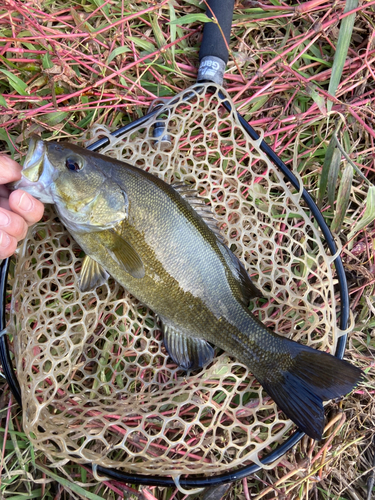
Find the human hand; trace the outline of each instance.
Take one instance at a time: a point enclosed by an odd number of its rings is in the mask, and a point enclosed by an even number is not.
[[[15,252],[18,241],[22,240],[26,235],[28,227],[41,219],[44,211],[44,205],[33,197],[24,191],[19,189],[12,192],[4,185],[10,182],[16,181],[21,178],[21,166],[9,157],[4,155],[0,155],[0,260],[10,256]]]

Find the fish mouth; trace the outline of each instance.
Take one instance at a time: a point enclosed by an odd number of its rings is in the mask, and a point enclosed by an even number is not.
[[[43,161],[46,150],[45,144],[38,136],[32,135],[29,142],[29,148],[25,160],[23,168],[22,175],[27,179],[32,182],[37,182],[41,176],[43,171]]]
[[[21,189],[27,192],[44,203],[53,203],[52,194],[51,196],[52,172],[53,168],[48,160],[46,144],[40,137],[34,135],[30,137],[29,148],[26,156],[21,174],[23,175],[20,180],[14,184],[13,189]]]

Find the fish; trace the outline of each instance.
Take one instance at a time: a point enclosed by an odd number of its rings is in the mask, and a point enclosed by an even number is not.
[[[213,360],[215,345],[246,365],[281,410],[305,433],[313,439],[321,439],[324,428],[323,402],[346,395],[361,381],[363,374],[359,368],[346,361],[281,336],[264,325],[249,310],[249,301],[262,293],[250,279],[243,264],[226,245],[210,210],[192,187],[184,183],[169,184],[148,172],[128,163],[64,142],[45,141],[32,136],[17,189],[22,189],[46,204],[54,204],[61,221],[85,253],[79,280],[80,291],[87,292],[103,284],[111,276],[142,303],[149,307],[157,316],[161,325],[165,347],[172,360],[184,370],[194,370],[203,367]]]

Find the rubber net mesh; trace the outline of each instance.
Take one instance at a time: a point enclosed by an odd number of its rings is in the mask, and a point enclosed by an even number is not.
[[[278,409],[245,367],[226,353],[218,352],[215,361],[199,372],[187,373],[177,368],[166,353],[155,315],[111,279],[93,292],[80,293],[77,284],[84,254],[61,224],[52,208],[47,208],[44,219],[31,228],[19,251],[12,301],[12,318],[18,379],[22,390],[24,429],[35,447],[41,450],[52,460],[70,459],[82,463],[89,462],[134,473],[167,475],[220,473],[258,460],[288,437],[293,425]],[[90,131],[89,143],[105,135],[111,143],[101,153],[130,162],[170,182],[183,181],[195,187],[213,210],[228,245],[244,264],[265,297],[252,302],[252,311],[279,334],[333,353],[338,334],[331,256],[326,254],[320,234],[301,205],[300,193],[290,189],[283,177],[242,129],[234,113],[227,112],[220,104],[217,90],[212,84],[195,86],[162,105],[158,114],[145,125],[118,139],[111,137],[107,128],[98,125]],[[153,131],[155,122],[164,124],[170,138],[170,146],[154,140]]]

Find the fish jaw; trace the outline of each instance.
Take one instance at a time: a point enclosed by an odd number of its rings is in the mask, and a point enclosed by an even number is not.
[[[29,149],[21,172],[22,176],[20,180],[14,186],[15,189],[22,189],[39,200],[43,203],[54,203],[53,192],[53,183],[55,175],[55,170],[51,163],[48,160],[45,142],[36,136],[32,136],[29,143]]]

